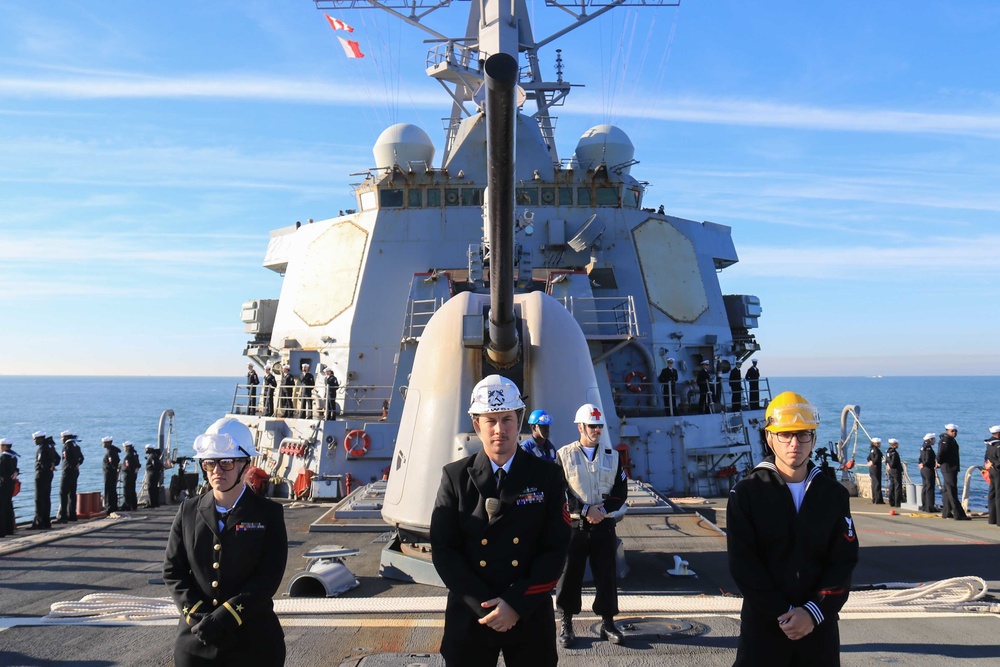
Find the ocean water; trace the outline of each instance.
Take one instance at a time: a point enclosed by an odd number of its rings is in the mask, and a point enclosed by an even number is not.
[[[15,512],[19,521],[33,517],[35,448],[30,435],[41,429],[54,437],[61,452],[59,432],[69,429],[79,434],[85,458],[78,484],[79,492],[103,490],[101,437],[111,435],[119,447],[126,440],[133,441],[141,455],[144,444],[155,444],[160,413],[171,408],[175,415],[171,446],[190,456],[193,439],[230,408],[236,386],[244,378],[100,377],[0,376],[0,436],[14,439],[14,449],[20,456],[22,491],[15,499]],[[895,377],[873,378],[845,377],[839,378],[768,378],[772,394],[787,390],[799,392],[820,408],[821,420],[816,447],[828,447],[840,437],[840,413],[845,405],[860,405],[860,420],[871,435],[882,437],[884,450],[889,436],[899,439],[901,458],[909,464],[912,477],[920,478],[915,465],[924,433],[941,433],[946,422],[958,424],[963,467],[982,463],[989,426],[1000,423],[1000,377]],[[987,485],[977,474],[970,488],[970,507],[984,508]],[[59,473],[57,469],[53,482],[53,514],[58,508]],[[868,444],[862,437],[858,444],[857,461],[866,461]],[[173,472],[167,470],[164,477],[168,481]]]

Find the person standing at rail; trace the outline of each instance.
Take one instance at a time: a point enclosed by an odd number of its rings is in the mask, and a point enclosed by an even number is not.
[[[989,525],[1000,525],[1000,487],[1000,450],[1000,425],[990,427],[990,438],[985,440],[986,448],[984,459],[984,466],[988,473],[989,480],[988,505]]]
[[[935,498],[937,458],[934,449],[936,438],[935,433],[928,433],[924,436],[919,458],[919,467],[922,479],[922,504],[921,511],[931,513],[936,512]]]
[[[820,414],[802,395],[785,391],[774,398],[767,407],[762,438],[772,455],[765,458],[730,493],[727,512],[727,542],[730,571],[743,596],[739,642],[734,667],[784,667],[789,666],[834,667],[840,665],[839,613],[848,599],[853,571],[858,561],[859,547],[847,490],[810,461]]]
[[[124,474],[123,492],[124,498],[124,502],[121,507],[124,511],[135,511],[138,507],[138,501],[136,491],[137,476],[141,466],[140,460],[138,454],[135,450],[133,443],[126,441],[123,445],[125,449],[125,455],[122,467]]]
[[[871,446],[867,461],[870,464],[869,473],[872,501],[873,504],[884,504],[884,499],[882,491],[882,472],[883,454],[880,448],[881,440],[878,436],[871,439]]]
[[[19,473],[17,462],[18,455],[12,449],[13,440],[7,438],[0,438],[0,537],[13,535],[16,528],[12,497]]]
[[[901,507],[903,493],[902,486],[902,478],[903,466],[898,451],[899,441],[895,438],[891,438],[887,441],[890,447],[885,456],[885,461],[888,480],[888,497],[890,507],[895,508]]]
[[[106,449],[102,463],[102,467],[104,478],[104,492],[106,511],[110,514],[119,510],[119,502],[117,486],[120,467],[120,449],[113,444],[113,438],[109,435],[102,438],[102,446]]]
[[[953,518],[957,520],[970,520],[960,502],[958,495],[958,476],[960,468],[960,454],[959,447],[956,437],[959,430],[954,423],[945,424],[945,431],[941,434],[938,447],[937,464],[942,474],[942,518]]]
[[[44,431],[37,431],[31,435],[36,445],[35,474],[35,514],[32,524],[27,528],[33,530],[45,530],[51,528],[51,485],[55,469],[59,464],[60,458],[55,448],[53,439],[47,436]]]
[[[247,382],[248,398],[247,415],[255,415],[257,411],[257,388],[260,382],[259,377],[252,363],[248,363],[247,370]]]
[[[60,484],[60,502],[56,523],[77,522],[77,483],[79,475],[79,467],[84,461],[84,456],[77,440],[77,436],[70,431],[65,430],[60,434],[63,443],[62,458],[62,474]]]

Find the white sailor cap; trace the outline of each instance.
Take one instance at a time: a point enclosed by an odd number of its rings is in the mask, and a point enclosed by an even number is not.
[[[710,361],[708,360],[703,360],[702,362],[701,360],[701,365],[709,365],[710,363]]]
[[[899,443],[898,439],[894,438],[889,438],[888,443],[891,445],[898,445]]]
[[[102,443],[111,443],[114,439],[110,436],[106,436],[102,438]]]
[[[759,361],[755,358],[752,358],[751,361],[753,364],[757,364],[758,362]]]
[[[669,363],[674,363],[675,361],[675,359],[671,357],[666,360],[668,364]]]
[[[75,433],[69,430],[65,430],[60,433],[60,437],[64,438],[68,437],[75,438],[77,437]]]
[[[11,446],[13,445],[13,441],[9,438],[4,437],[6,438],[0,438],[0,445],[4,445]]]
[[[127,448],[132,447],[134,447],[134,444],[130,441],[126,441],[123,443],[123,447]]]
[[[302,363],[301,366],[302,369],[308,369],[310,366],[310,364],[308,363]]]
[[[334,370],[330,367],[326,367],[324,370],[324,372],[328,373],[332,373],[333,371]]]
[[[871,443],[874,444],[881,444],[881,438],[877,437],[873,437],[872,439],[871,437]]]
[[[32,434],[32,438],[35,439],[42,438],[46,437],[46,433],[43,431],[37,431]]]
[[[944,429],[947,431],[953,430],[957,431],[958,429],[957,425],[953,424],[954,423],[950,423],[945,425]]]
[[[937,437],[935,433],[928,433],[923,437],[924,441],[933,440],[935,440]]]
[[[155,449],[153,445],[151,444],[147,444],[144,446],[144,450],[147,451]]]
[[[290,370],[290,368],[291,368],[289,364],[284,364],[282,368],[285,370]]]
[[[1000,434],[1000,425],[994,425],[996,426],[991,426],[989,430],[991,434]]]

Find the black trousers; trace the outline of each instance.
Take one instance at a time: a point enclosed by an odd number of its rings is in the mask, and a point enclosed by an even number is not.
[[[257,396],[257,389],[255,385],[251,385],[248,389],[248,414],[252,415],[256,414]]]
[[[889,484],[888,491],[889,503],[891,507],[901,507],[903,493],[902,488],[902,471],[890,469],[888,472]]]
[[[77,520],[77,485],[79,474],[79,468],[75,468],[63,471],[60,484],[60,503],[58,513],[58,520]]]
[[[5,480],[3,483],[3,488],[0,488],[0,537],[14,534],[15,528],[15,520],[12,500],[13,484],[13,480]]]
[[[138,506],[138,502],[136,492],[137,472],[125,472],[123,488],[124,502],[121,508],[127,511],[135,511]]]
[[[117,471],[113,472],[104,470],[104,491],[106,508],[108,512],[117,512],[119,509],[119,501],[117,487],[118,475]]]
[[[148,508],[155,508],[160,506],[160,485],[163,472],[147,469],[146,473],[148,497]]]
[[[36,528],[51,528],[51,486],[53,475],[52,471],[46,472],[42,472],[36,471],[35,478],[36,489],[35,490],[35,515],[32,526]]]
[[[596,591],[593,607],[594,613],[602,617],[612,617],[618,614],[617,576],[615,559],[617,544],[616,534],[612,523],[611,527],[600,527],[590,530],[574,527],[571,534],[566,564],[556,589],[556,602],[558,610],[563,614],[578,615],[581,610],[581,588],[587,562],[589,560]]]
[[[265,389],[263,393],[263,415],[269,417],[273,415],[274,411],[274,389]]]
[[[750,409],[760,409],[759,394],[759,384],[755,381],[750,381],[748,384],[748,397]]]
[[[989,524],[994,525],[1000,525],[1000,492],[997,491],[1000,486],[1000,469],[994,468],[989,469],[990,484],[988,497],[989,511]]]
[[[827,619],[806,636],[796,641],[788,639],[781,630],[776,619],[763,619],[752,613],[744,604],[736,659],[733,667],[840,667],[840,649],[839,628],[835,619]]]
[[[500,633],[478,623],[478,618],[472,615],[458,595],[450,592],[445,615],[445,627],[440,651],[447,667],[496,667],[501,651],[507,667],[555,667],[557,660],[555,621],[549,598],[542,600],[534,611],[519,620],[511,631]]]
[[[936,484],[935,469],[928,466],[921,469],[921,474],[923,483],[922,500],[922,510],[926,512],[931,512],[935,511],[935,494]]]
[[[953,518],[958,519],[966,516],[964,510],[959,501],[957,488],[958,482],[958,466],[950,465],[942,465],[940,469],[942,474],[942,518]]]
[[[732,410],[737,411],[741,409],[742,405],[742,388],[740,384],[730,384],[730,386],[732,397]]]
[[[881,465],[878,466],[872,465],[869,470],[872,494],[872,504],[884,504],[884,499],[882,491],[882,470]]]

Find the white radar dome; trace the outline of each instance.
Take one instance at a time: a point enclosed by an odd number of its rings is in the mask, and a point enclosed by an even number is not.
[[[612,125],[602,124],[589,129],[581,137],[574,152],[574,160],[581,168],[593,168],[604,162],[609,168],[632,161],[634,155],[634,145],[624,131]],[[627,175],[631,167],[625,167],[622,171],[622,175]]]
[[[404,167],[409,163],[422,162],[431,167],[435,151],[432,141],[426,132],[416,125],[405,123],[400,123],[391,126],[383,131],[377,140],[373,149],[375,163],[378,168],[390,168],[397,164]]]

